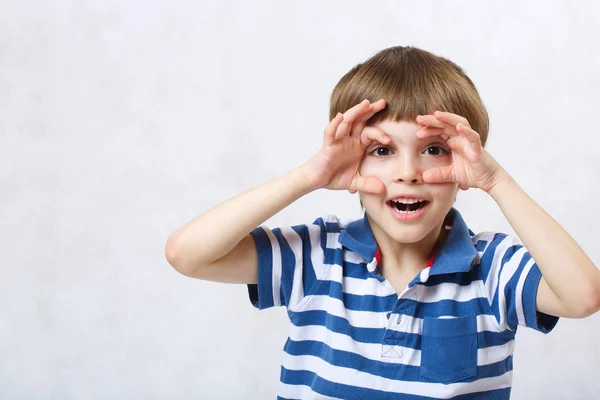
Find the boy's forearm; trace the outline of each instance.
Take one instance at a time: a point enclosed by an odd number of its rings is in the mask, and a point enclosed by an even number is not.
[[[600,271],[572,237],[541,207],[529,197],[507,172],[488,193],[497,203],[513,228],[537,264],[548,285],[565,306],[573,310],[588,304],[595,306],[600,286]]]
[[[274,179],[240,194],[214,207],[187,223],[169,236],[167,243],[167,257],[176,261],[178,265],[195,267],[209,264],[229,253],[247,234],[277,213],[304,195],[314,190],[306,179],[301,166]]]

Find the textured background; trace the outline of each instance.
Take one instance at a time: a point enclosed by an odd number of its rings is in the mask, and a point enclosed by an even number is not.
[[[600,173],[597,111],[600,104],[600,53],[598,19],[600,3],[591,1],[500,2],[328,1],[283,2],[277,1],[229,2],[102,0],[0,0],[0,399],[242,399],[275,398],[282,351],[287,332],[287,316],[283,307],[259,312],[248,303],[246,286],[216,284],[183,277],[166,262],[164,248],[168,235],[184,223],[222,201],[302,164],[319,149],[327,122],[329,94],[341,75],[379,50],[394,45],[414,45],[451,59],[464,68],[479,89],[492,121],[487,150],[510,172],[520,185],[572,235],[598,266],[600,262],[597,228]],[[516,341],[513,399],[591,399],[600,397],[600,314],[582,320],[562,319],[549,336],[521,328]],[[328,212],[344,218],[359,217],[358,195],[321,190],[304,197],[266,222],[269,227],[306,223]],[[472,229],[514,232],[493,200],[483,192],[459,192],[457,206]]]

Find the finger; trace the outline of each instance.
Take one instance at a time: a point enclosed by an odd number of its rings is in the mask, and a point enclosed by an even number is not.
[[[370,107],[357,117],[351,129],[350,136],[359,136],[366,124],[369,119],[378,112],[386,107],[386,103],[384,99],[381,99],[376,102],[371,104]]]
[[[370,104],[369,108],[368,108],[361,113],[363,114],[359,114],[355,120],[355,123],[361,121],[365,121],[372,117],[372,116],[386,107],[386,103],[384,99],[380,99],[380,100]]]
[[[455,126],[459,123],[470,127],[469,123],[468,123],[467,119],[459,115],[447,112],[437,111],[434,112],[434,117],[439,121],[441,121],[453,126]]]
[[[343,114],[338,112],[338,113],[330,122],[326,128],[324,132],[324,144],[328,145],[332,144],[331,143],[335,138],[335,134],[340,124],[343,120]]]
[[[459,123],[456,127],[457,132],[464,137],[472,144],[478,147],[481,147],[481,139],[479,133],[474,130],[468,126]]]
[[[365,100],[346,111],[343,116],[343,120],[338,129],[335,135],[336,140],[341,138],[347,136],[350,130],[355,119],[363,112],[369,108],[370,103],[368,99]]]
[[[440,128],[436,127],[429,126],[425,126],[417,131],[415,133],[418,138],[423,139],[434,136],[439,136],[445,134],[445,127]]]
[[[458,131],[462,138],[465,142],[463,151],[466,159],[470,162],[474,163],[480,160],[482,156],[483,148],[482,148],[479,134],[475,131],[460,124],[458,124]]]
[[[383,144],[388,144],[391,139],[386,133],[386,132],[379,128],[372,126],[367,126],[362,130],[360,139],[363,146],[368,147],[373,141],[377,141]]]
[[[447,126],[444,128],[438,128],[430,126],[426,126],[415,132],[415,133],[418,138],[423,139],[433,136],[440,136],[443,140],[447,141],[451,137],[459,136],[459,134],[454,127]]]
[[[438,120],[432,115],[418,115],[416,119],[416,122],[421,125],[435,127],[442,128],[446,127],[447,124],[443,122]]]
[[[362,176],[357,173],[348,191],[353,194],[359,191],[373,194],[377,194],[385,192],[385,186],[381,180],[375,177],[371,176]]]
[[[423,180],[427,183],[441,183],[454,182],[452,170],[452,165],[447,166],[431,168],[423,172]]]
[[[461,136],[457,136],[447,141],[447,143],[452,151],[453,154],[456,154],[464,158],[470,162],[477,162],[478,158],[473,151],[471,144],[469,143],[467,139]]]

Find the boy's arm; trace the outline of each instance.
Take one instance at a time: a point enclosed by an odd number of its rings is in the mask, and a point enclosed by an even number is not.
[[[419,115],[415,121],[423,127],[415,133],[417,137],[423,139],[433,136],[441,136],[452,149],[452,164],[431,168],[423,173],[424,182],[431,183],[456,182],[463,191],[471,187],[481,189],[489,193],[497,203],[536,263],[542,275],[538,288],[536,300],[536,308],[543,313],[560,317],[583,318],[600,310],[600,272],[579,246],[563,228],[525,193],[491,155],[483,149],[479,133],[472,129],[466,118],[450,112],[435,111],[433,115]]]
[[[496,202],[538,266],[542,274],[537,293],[537,310],[550,315],[573,318],[584,318],[600,310],[600,272],[572,237],[547,213],[522,190],[507,172],[501,174],[497,182],[488,192]]]
[[[356,171],[365,150],[373,140],[385,141],[390,139],[381,129],[366,126],[366,121],[386,106],[385,100],[381,99],[373,103],[367,99],[333,118],[324,131],[322,148],[305,164],[273,180],[245,192],[211,209],[183,226],[169,236],[165,250],[167,260],[176,270],[185,275],[202,279],[233,283],[257,283],[257,252],[251,232],[269,218],[302,196],[320,188],[378,193],[385,190],[383,183],[374,177],[360,176]]]
[[[234,283],[256,283],[256,254],[252,257],[248,257],[248,252],[256,250],[249,234],[255,228],[302,196],[314,190],[306,178],[302,167],[298,167],[268,182],[240,194],[216,206],[179,228],[168,237],[165,250],[167,260],[176,270],[184,275],[206,279],[224,281],[228,280]],[[228,263],[237,269],[237,274],[243,274],[245,277],[222,277],[227,271],[211,271],[209,267],[215,262],[228,254],[230,258],[238,258]],[[235,247],[242,242],[245,238],[238,254],[229,254]],[[220,274],[221,278],[212,275]]]

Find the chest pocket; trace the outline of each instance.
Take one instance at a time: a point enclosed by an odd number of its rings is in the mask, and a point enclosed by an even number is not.
[[[425,317],[423,323],[420,372],[422,376],[440,383],[451,383],[475,376],[477,371],[477,326],[476,315],[457,318],[435,318]]]

